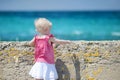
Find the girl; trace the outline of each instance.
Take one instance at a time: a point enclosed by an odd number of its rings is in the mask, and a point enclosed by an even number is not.
[[[58,75],[55,67],[54,56],[53,43],[63,44],[66,43],[70,43],[70,41],[66,40],[60,40],[55,38],[50,32],[50,31],[52,24],[50,21],[44,18],[40,18],[36,20],[35,21],[35,27],[37,31],[39,34],[34,37],[29,43],[30,46],[34,46],[35,48],[35,56],[34,54],[35,59],[35,63],[31,69],[29,73],[29,74],[37,80],[54,80],[58,79]]]

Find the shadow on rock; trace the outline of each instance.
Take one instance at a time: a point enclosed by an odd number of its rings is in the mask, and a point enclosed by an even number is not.
[[[61,59],[57,59],[56,62],[56,67],[58,74],[59,79],[57,80],[70,80],[70,74],[68,70],[68,69],[64,63]]]
[[[80,63],[78,58],[74,53],[73,56],[71,58],[73,62],[75,69],[76,76],[76,80],[81,80],[80,71]]]

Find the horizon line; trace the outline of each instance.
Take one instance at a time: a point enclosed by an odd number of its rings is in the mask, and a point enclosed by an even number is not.
[[[108,11],[112,12],[110,11],[116,11],[114,12],[119,11],[120,11],[120,10],[0,10],[0,12],[100,12],[98,11],[103,12],[110,12]]]

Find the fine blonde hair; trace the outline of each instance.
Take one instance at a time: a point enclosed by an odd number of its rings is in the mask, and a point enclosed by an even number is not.
[[[38,28],[44,29],[51,28],[52,24],[48,19],[44,18],[37,18],[39,19],[35,20],[35,26]]]

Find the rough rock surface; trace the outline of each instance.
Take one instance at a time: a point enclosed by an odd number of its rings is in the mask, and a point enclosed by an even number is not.
[[[120,41],[73,41],[73,43],[69,44],[59,45],[55,45],[54,49],[55,51],[55,59],[56,63],[55,63],[59,77],[59,80],[119,80],[120,78]],[[26,42],[0,42],[0,80],[33,80],[33,78],[32,77],[28,75],[28,73],[34,63],[33,53],[35,48],[23,45]]]

